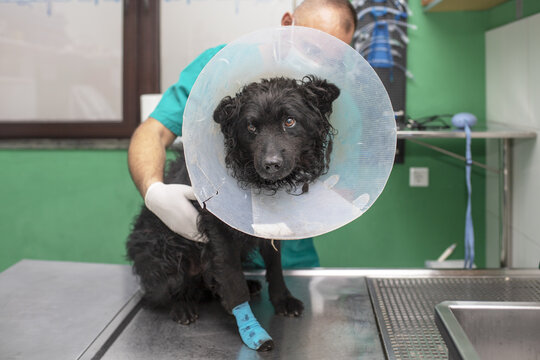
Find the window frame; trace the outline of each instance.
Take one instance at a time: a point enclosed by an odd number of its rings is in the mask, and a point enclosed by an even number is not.
[[[51,138],[57,139],[106,138],[129,138],[140,122],[140,94],[160,92],[160,65],[159,0],[149,0],[141,1],[123,0],[123,49],[122,72],[122,120],[98,121],[87,121],[74,119],[70,121],[56,121],[52,119],[48,121],[27,121],[21,122],[5,120],[0,120],[0,139],[28,139]]]

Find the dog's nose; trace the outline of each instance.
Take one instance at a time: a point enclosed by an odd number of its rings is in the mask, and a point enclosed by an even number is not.
[[[278,171],[281,168],[283,161],[282,157],[277,155],[272,155],[274,156],[269,156],[265,159],[264,163],[264,167],[267,173],[274,173]]]

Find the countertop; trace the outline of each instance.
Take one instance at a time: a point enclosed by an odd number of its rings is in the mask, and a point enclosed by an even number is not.
[[[5,359],[217,359],[385,359],[385,350],[368,290],[368,279],[463,277],[483,278],[487,277],[540,278],[539,270],[413,270],[329,269],[285,270],[286,281],[293,295],[305,302],[305,312],[301,318],[288,318],[274,315],[268,296],[262,271],[247,273],[248,278],[260,280],[263,284],[263,292],[250,301],[255,316],[274,339],[275,349],[266,353],[259,353],[244,346],[237,332],[234,317],[225,313],[217,301],[201,304],[199,311],[200,317],[196,323],[189,326],[180,325],[170,320],[167,313],[141,308],[138,286],[129,266],[47,261],[23,260],[0,274],[0,358]]]

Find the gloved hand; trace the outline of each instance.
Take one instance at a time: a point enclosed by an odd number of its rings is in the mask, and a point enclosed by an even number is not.
[[[207,238],[200,234],[197,228],[197,222],[198,212],[190,201],[196,199],[191,186],[179,184],[165,184],[161,182],[156,182],[151,184],[146,193],[144,201],[148,209],[152,211],[157,216],[173,231],[186,238],[194,241],[207,242]]]

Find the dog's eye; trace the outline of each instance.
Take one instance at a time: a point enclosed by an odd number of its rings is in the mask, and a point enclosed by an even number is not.
[[[249,132],[254,133],[256,132],[256,127],[252,124],[248,124],[247,128]]]
[[[296,120],[292,118],[287,118],[284,122],[283,124],[285,128],[291,128],[295,126],[296,122]]]

